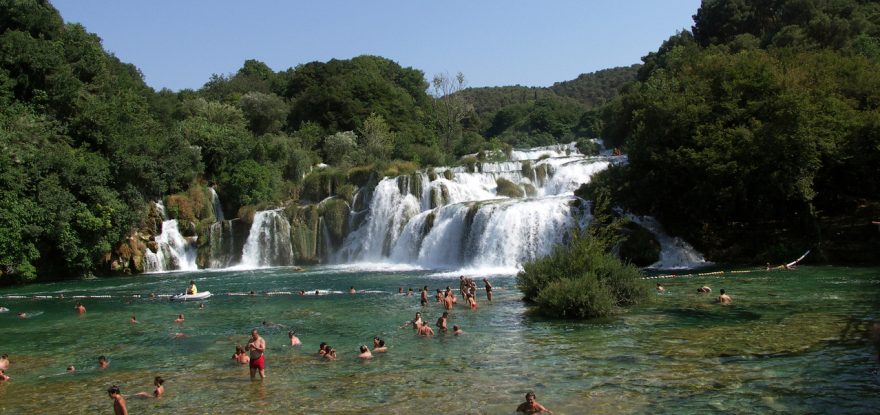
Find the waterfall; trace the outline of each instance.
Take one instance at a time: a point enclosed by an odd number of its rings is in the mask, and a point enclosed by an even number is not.
[[[167,220],[162,223],[162,232],[154,238],[158,246],[157,252],[147,251],[145,257],[145,272],[160,272],[178,270],[194,270],[198,269],[196,262],[196,250],[194,245],[180,234],[177,220]],[[160,212],[164,213],[164,209],[161,208],[161,204],[157,204]]]
[[[681,269],[694,268],[711,264],[687,242],[677,237],[672,237],[666,234],[661,224],[655,218],[648,216],[643,216],[627,215],[631,220],[654,234],[661,246],[660,258],[657,262],[648,266],[648,268],[659,269]]]
[[[277,210],[269,210],[256,212],[247,238],[243,247],[241,261],[238,267],[246,269],[274,266],[293,265],[293,254],[291,240],[291,231],[289,222]]]
[[[576,206],[574,192],[581,184],[589,182],[592,175],[607,168],[617,160],[613,157],[584,157],[571,145],[513,151],[511,161],[480,163],[473,168],[464,167],[436,168],[431,176],[425,172],[407,176],[383,178],[373,190],[365,218],[359,219],[333,260],[337,262],[388,262],[409,264],[435,269],[470,267],[483,268],[515,268],[525,262],[550,253],[554,246],[565,241],[572,229],[588,222],[588,214]],[[512,198],[498,194],[499,179],[511,181],[530,196],[523,198]]]
[[[210,190],[215,220],[215,222],[220,222],[224,221],[224,216],[220,202],[219,196],[218,195],[213,187],[209,187],[209,192]]]

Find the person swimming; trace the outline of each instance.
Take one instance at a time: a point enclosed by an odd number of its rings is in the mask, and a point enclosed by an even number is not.
[[[288,334],[290,342],[290,347],[299,346],[302,344],[300,340],[296,335],[295,330],[293,331],[289,331]]]
[[[530,391],[525,395],[526,402],[521,403],[516,410],[517,413],[531,414],[544,413],[552,414],[552,412],[536,401],[536,397],[534,393]]]
[[[157,375],[154,379],[154,384],[155,388],[152,394],[145,392],[138,392],[135,396],[146,398],[159,398],[164,392],[164,379]]]
[[[417,335],[424,336],[432,336],[435,334],[433,330],[428,324],[420,323],[417,328]]]
[[[369,349],[366,345],[361,345],[360,348],[360,353],[358,356],[358,358],[366,360],[366,359],[370,359],[373,357],[372,354]]]
[[[698,291],[696,292],[704,294],[709,293],[712,291],[710,287],[704,285],[696,290]]]
[[[0,355],[0,370],[6,370],[9,368],[10,362],[8,358],[8,354],[4,354]]]
[[[138,321],[135,315],[132,315],[130,318],[130,324],[138,324]]]
[[[456,337],[457,336],[464,334],[464,333],[459,325],[454,325],[453,328],[453,333]]]
[[[5,374],[5,370],[1,369],[0,370],[0,382],[3,382],[8,381],[12,378]]]
[[[183,323],[185,322],[185,318],[183,314],[179,314],[177,318],[174,321],[174,323],[179,323],[177,324]]]
[[[236,349],[234,354],[231,358],[240,364],[249,364],[250,358],[244,349],[241,345],[236,345]]]
[[[100,370],[101,369],[105,369],[109,367],[109,362],[106,358],[106,357],[102,355],[98,357],[98,362]]]
[[[337,358],[336,350],[328,345],[324,348],[328,351],[322,356],[326,359],[329,360],[336,360]]]
[[[726,293],[724,289],[720,289],[720,295],[718,296],[717,301],[722,304],[731,304],[732,302],[732,298],[727,294]]]
[[[656,286],[656,291],[660,294],[662,294],[666,292],[665,288],[661,283],[657,283]]]
[[[377,337],[375,337],[374,340],[374,344],[373,353],[383,353],[387,352],[387,347],[384,340]]]

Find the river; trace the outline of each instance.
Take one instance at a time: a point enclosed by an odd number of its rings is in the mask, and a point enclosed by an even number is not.
[[[669,292],[607,320],[580,322],[550,320],[529,314],[511,274],[489,276],[496,289],[494,303],[488,304],[481,289],[478,309],[454,308],[448,323],[461,325],[466,334],[419,338],[402,325],[420,310],[432,324],[443,311],[440,305],[419,306],[418,287],[457,288],[457,274],[410,269],[382,269],[349,265],[294,272],[287,267],[242,271],[195,271],[40,284],[0,289],[0,305],[11,310],[0,315],[0,353],[9,353],[11,381],[0,384],[0,413],[107,413],[113,405],[105,390],[112,384],[120,385],[131,413],[512,413],[527,391],[535,391],[540,402],[558,414],[603,413],[874,413],[880,406],[880,377],[876,355],[867,335],[871,322],[880,320],[880,268],[804,267],[788,272],[779,271],[663,280]],[[245,344],[252,328],[260,328],[268,343],[266,382],[250,381],[247,369],[230,360],[236,344]],[[201,310],[195,302],[179,303],[149,296],[180,293],[192,278],[200,289],[215,292]],[[356,358],[358,345],[369,344],[375,335],[386,339],[391,351],[363,363]],[[135,399],[135,392],[152,390],[152,378],[158,375],[165,377],[166,395],[159,399]],[[321,361],[314,355],[321,341],[338,349],[339,361]],[[74,314],[75,295],[111,296],[81,300],[89,311],[81,317]],[[295,328],[304,345],[298,349],[287,346],[287,328]],[[711,300],[724,287],[735,302],[722,307]],[[96,369],[99,354],[111,360],[108,370]],[[705,283],[714,289],[711,297],[695,293]],[[413,297],[397,294],[399,288],[417,290]],[[8,298],[18,296],[50,295],[52,299]],[[172,322],[181,312],[187,319],[181,326]],[[298,296],[300,289],[324,295]],[[75,374],[64,373],[68,365],[77,366]],[[136,315],[140,324],[129,324],[130,315]],[[18,311],[28,312],[29,318],[18,318]],[[265,292],[292,292],[270,296]],[[347,294],[352,285],[359,293]]]

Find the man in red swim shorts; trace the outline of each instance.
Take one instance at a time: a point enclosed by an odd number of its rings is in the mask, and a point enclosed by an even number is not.
[[[265,341],[258,333],[256,329],[253,329],[251,335],[251,341],[247,344],[246,348],[250,353],[250,360],[249,364],[250,370],[250,376],[252,380],[255,379],[255,375],[258,369],[261,381],[265,378],[265,364],[264,353],[266,346]]]

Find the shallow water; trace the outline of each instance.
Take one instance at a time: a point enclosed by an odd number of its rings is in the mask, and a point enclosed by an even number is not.
[[[443,311],[439,303],[420,308],[417,293],[412,297],[396,295],[398,288],[429,286],[430,290],[458,285],[455,275],[416,271],[372,271],[323,268],[297,273],[284,269],[176,273],[34,285],[0,290],[0,304],[12,311],[0,314],[0,353],[10,354],[12,381],[0,384],[0,413],[107,413],[112,404],[105,391],[112,383],[120,386],[133,413],[512,413],[526,391],[534,389],[540,402],[557,413],[875,413],[880,406],[880,373],[867,332],[872,321],[880,320],[880,270],[873,268],[803,267],[796,271],[663,280],[669,292],[611,319],[587,322],[554,321],[532,316],[521,301],[512,276],[492,276],[496,302],[489,304],[480,290],[478,310],[455,308],[448,323],[463,325],[466,335],[419,338],[400,326],[420,310],[432,324]],[[251,383],[246,369],[230,361],[236,344],[245,344],[252,327],[260,327],[267,340],[267,380]],[[191,278],[201,289],[216,293],[200,311],[197,303],[175,303],[148,295],[180,293]],[[357,361],[357,347],[378,335],[387,340],[391,351],[366,362]],[[735,304],[721,307],[694,290],[703,284],[728,290]],[[157,400],[132,397],[138,391],[152,391],[152,378],[158,374],[166,379],[166,395]],[[322,340],[339,350],[338,362],[322,362],[313,355]],[[82,318],[73,313],[74,295],[109,295],[113,298],[82,300],[89,311]],[[323,296],[261,295],[268,291],[297,292],[301,290],[331,292]],[[287,347],[287,329],[274,324],[295,328],[305,347]],[[67,299],[8,299],[6,295],[59,295]],[[97,356],[106,355],[112,364],[104,371],[96,369]],[[183,326],[172,323],[179,312],[187,317]],[[75,374],[63,373],[69,364],[78,367]],[[368,291],[349,296],[348,287]],[[32,318],[17,318],[18,311],[28,312]],[[258,295],[227,296],[254,290]],[[133,313],[141,324],[127,323]],[[186,338],[172,338],[180,331]]]

